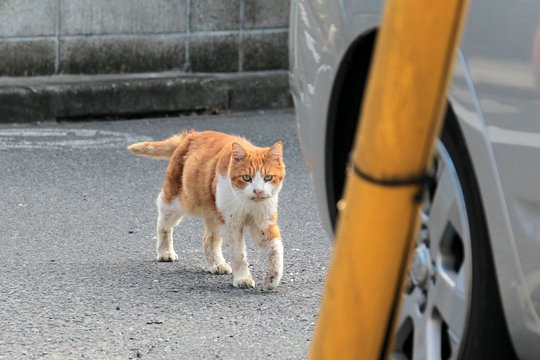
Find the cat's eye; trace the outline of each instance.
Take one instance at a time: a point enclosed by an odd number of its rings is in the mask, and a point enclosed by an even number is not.
[[[264,181],[267,182],[271,181],[273,178],[273,176],[271,175],[265,175],[264,177]]]
[[[252,180],[251,176],[247,175],[242,175],[242,180],[246,182],[251,182]]]

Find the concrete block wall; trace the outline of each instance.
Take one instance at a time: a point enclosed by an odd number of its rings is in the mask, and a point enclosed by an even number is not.
[[[289,0],[16,0],[0,0],[0,76],[37,76],[59,74],[107,74],[153,72],[176,70],[188,72],[238,72],[287,69],[287,44]]]

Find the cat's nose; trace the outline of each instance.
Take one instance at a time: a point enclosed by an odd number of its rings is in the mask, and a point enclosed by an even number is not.
[[[263,192],[263,190],[261,189],[254,189],[253,192],[255,195],[261,195]]]

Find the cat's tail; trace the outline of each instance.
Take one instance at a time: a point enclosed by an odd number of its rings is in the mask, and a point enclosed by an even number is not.
[[[174,135],[167,139],[160,141],[151,141],[135,143],[129,146],[128,150],[139,156],[149,157],[155,159],[167,160],[171,158],[174,152],[183,139],[187,133],[183,133],[178,135]]]

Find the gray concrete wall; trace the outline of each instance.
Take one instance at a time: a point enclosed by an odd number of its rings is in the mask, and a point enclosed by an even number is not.
[[[105,74],[151,72],[178,70],[188,72],[236,72],[287,69],[287,43],[289,0],[0,0],[0,76],[31,76],[61,74]]]

